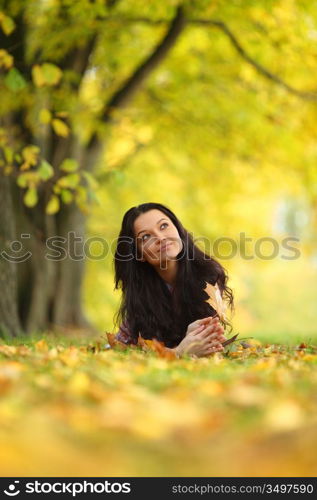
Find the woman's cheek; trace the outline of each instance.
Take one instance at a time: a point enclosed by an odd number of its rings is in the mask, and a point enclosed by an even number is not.
[[[158,256],[156,251],[155,253],[155,248],[154,248],[150,246],[144,250],[144,255],[147,261],[152,262],[156,262],[159,258],[159,254]]]
[[[183,242],[180,238],[179,240],[179,251],[180,253],[183,249]]]

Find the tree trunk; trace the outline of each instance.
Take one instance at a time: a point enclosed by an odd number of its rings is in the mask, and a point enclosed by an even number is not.
[[[84,242],[85,222],[85,217],[75,204],[63,205],[57,215],[45,215],[45,205],[47,201],[45,193],[41,193],[39,204],[31,209],[26,207],[23,201],[23,194],[18,187],[13,187],[14,197],[14,211],[17,224],[17,238],[23,245],[21,256],[27,256],[18,265],[18,304],[19,314],[23,330],[29,333],[33,333],[56,328],[56,326],[71,329],[85,328],[91,332],[96,331],[85,317],[82,308],[81,294],[84,268],[84,254],[79,260],[73,255],[72,236],[81,237],[81,243],[76,243],[75,252],[83,254],[81,248]]]
[[[52,321],[54,325],[70,326],[80,328],[92,328],[83,313],[81,296],[84,273],[85,258],[84,251],[85,225],[85,216],[74,203],[68,205],[64,205],[56,217],[57,225],[57,234],[66,242],[61,245],[67,254],[66,258],[58,262],[55,292],[55,297],[52,310]]]
[[[11,244],[15,239],[15,226],[9,178],[3,175],[0,170],[0,263],[0,334],[4,334],[10,336],[18,336],[21,332],[21,327],[19,319],[17,304],[17,266],[19,265],[11,260],[10,255],[12,257]]]

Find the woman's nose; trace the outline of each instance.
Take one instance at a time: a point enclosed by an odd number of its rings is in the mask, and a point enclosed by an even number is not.
[[[168,239],[164,236],[165,237],[157,237],[157,246],[161,247],[160,246],[165,244],[167,240]]]

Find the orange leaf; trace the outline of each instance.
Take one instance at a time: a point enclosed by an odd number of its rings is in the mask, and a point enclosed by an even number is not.
[[[148,339],[143,339],[139,333],[138,341],[138,345],[141,346],[143,350],[148,351],[152,351],[156,353],[159,357],[164,358],[169,360],[173,359],[177,359],[177,357],[175,353],[167,348],[163,342],[161,342],[154,338],[150,340]]]
[[[116,341],[117,342],[115,338],[115,334],[109,333],[111,332],[106,332],[107,338],[109,343],[112,348],[116,345]]]
[[[115,334],[109,332],[105,332],[107,336],[109,345],[112,347],[110,348],[116,347],[120,347],[118,348],[124,350],[131,346],[121,342],[115,338]]]
[[[176,353],[175,352],[168,349],[164,344],[164,343],[159,341],[155,339],[152,340],[153,344],[153,348],[156,353],[162,358],[169,359],[167,360],[177,359]]]
[[[150,340],[143,339],[143,337],[139,334],[138,339],[138,343],[136,344],[140,346],[145,349],[142,350],[148,351],[151,350],[151,345],[152,341]]]

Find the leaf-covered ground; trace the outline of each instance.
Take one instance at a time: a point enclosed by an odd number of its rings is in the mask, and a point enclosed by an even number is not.
[[[263,344],[255,340],[248,341],[250,347],[245,348],[239,343],[230,344],[225,353],[198,359],[170,359],[152,349],[151,344],[133,348],[105,348],[107,340],[72,342],[47,336],[40,339],[0,342],[0,475],[74,476],[315,476],[317,468],[317,347],[313,345],[286,346],[279,344]]]

